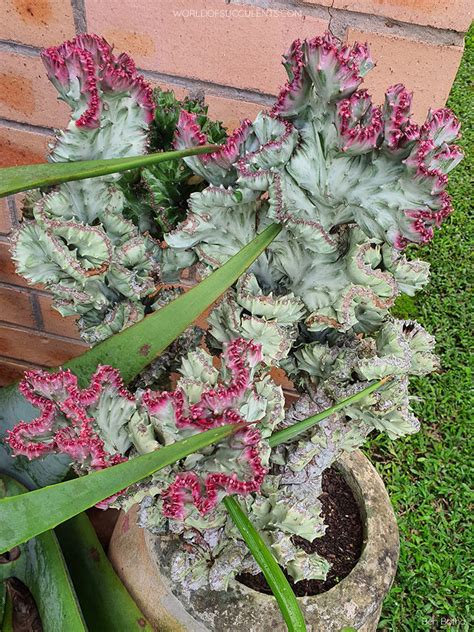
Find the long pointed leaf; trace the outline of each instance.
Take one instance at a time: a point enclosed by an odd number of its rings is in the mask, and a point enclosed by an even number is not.
[[[48,531],[20,546],[17,557],[8,562],[0,564],[0,580],[15,577],[22,581],[30,591],[35,600],[41,619],[43,632],[56,632],[63,630],[69,632],[86,632],[86,628],[66,565],[54,532]],[[8,477],[0,477],[0,485],[4,488],[0,492],[0,497],[4,494],[20,494],[16,498],[29,495],[25,493],[25,488],[16,481]]]
[[[82,513],[55,528],[68,567],[89,632],[116,632],[119,628],[131,632],[152,632],[152,628],[145,618],[117,575],[108,559],[86,514]]]
[[[2,615],[0,618],[1,628],[1,632],[14,632],[13,621],[13,604],[10,595],[6,589],[6,582],[2,582],[0,589],[4,591],[4,607],[2,611],[0,611],[0,615]]]
[[[332,414],[347,406],[360,400],[366,396],[379,389],[392,378],[386,377],[377,382],[372,384],[359,392],[339,402],[333,406],[317,414],[300,421],[290,426],[272,434],[268,440],[269,444],[272,448],[292,440]]]
[[[236,499],[232,496],[227,496],[222,500],[225,506],[252,554],[262,571],[278,603],[289,632],[306,632],[305,621],[296,597],[288,581],[273,555],[249,519]]]
[[[12,497],[0,499],[0,553],[5,552],[39,534],[53,528],[101,501],[118,493],[125,488],[149,476],[155,472],[223,439],[239,429],[241,425],[236,424],[223,426],[199,433],[153,452],[138,457],[114,466],[74,479]]]
[[[184,331],[208,307],[239,278],[280,232],[281,226],[272,224],[256,237],[221,267],[193,288],[164,307],[132,326],[100,343],[79,357],[72,360],[65,365],[77,375],[81,384],[86,385],[99,364],[107,364],[119,369],[125,382],[130,381]]]
[[[220,147],[216,145],[203,145],[198,147],[183,150],[155,153],[141,156],[95,160],[41,164],[4,168],[0,170],[0,198],[5,196],[35,188],[54,185],[66,182],[102,176],[155,164],[166,161],[180,159],[184,157],[212,152]]]

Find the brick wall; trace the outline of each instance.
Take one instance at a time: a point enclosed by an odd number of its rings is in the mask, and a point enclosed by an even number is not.
[[[222,120],[232,129],[244,117],[254,117],[258,110],[270,104],[286,76],[279,60],[293,39],[316,35],[328,28],[341,39],[368,41],[378,65],[366,79],[367,86],[379,102],[387,85],[402,82],[415,91],[414,106],[415,118],[423,119],[429,106],[439,107],[445,103],[462,55],[463,37],[472,16],[472,0],[45,0],[3,0],[0,27],[0,166],[9,166],[43,161],[54,128],[65,125],[68,118],[67,107],[56,99],[56,92],[46,79],[39,57],[41,47],[60,43],[80,32],[89,31],[103,35],[120,50],[128,51],[151,83],[173,88],[181,98],[189,91],[204,90],[213,116]],[[0,384],[16,379],[26,367],[54,366],[81,352],[85,346],[78,341],[73,319],[64,319],[51,309],[49,295],[40,288],[30,288],[16,275],[9,256],[8,235],[19,219],[20,199],[0,200]]]

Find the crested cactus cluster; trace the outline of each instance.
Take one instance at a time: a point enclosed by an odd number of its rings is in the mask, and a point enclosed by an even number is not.
[[[211,182],[209,187],[191,195],[187,220],[165,236],[170,248],[191,251],[204,274],[220,265],[272,221],[280,222],[284,229],[209,317],[211,346],[219,348],[222,343],[239,336],[261,342],[266,362],[290,368],[296,384],[303,384],[301,356],[308,344],[320,353],[327,348],[332,354],[347,346],[365,352],[359,338],[373,342],[390,321],[390,309],[401,292],[411,296],[428,282],[429,266],[402,253],[408,243],[425,244],[452,208],[446,191],[447,174],[463,156],[453,143],[460,126],[450,111],[443,109],[430,112],[425,123],[419,126],[410,119],[411,94],[400,84],[387,89],[384,106],[374,106],[366,90],[360,89],[364,76],[374,65],[366,45],[343,46],[329,34],[305,42],[295,41],[284,61],[289,78],[270,114],[260,114],[251,125],[247,120],[234,135],[232,145],[210,155],[185,159],[191,168]],[[179,119],[176,140],[180,147],[198,145],[207,142],[196,120],[186,113]],[[401,407],[400,427],[412,427],[407,404]],[[222,154],[232,154],[233,165],[229,169]],[[402,399],[408,403],[406,379]]]
[[[152,481],[164,518],[182,521],[191,526],[203,519],[225,494],[246,494],[260,490],[268,467],[270,450],[266,440],[274,428],[284,418],[283,393],[261,366],[261,346],[238,338],[225,347],[220,371],[213,366],[212,357],[202,349],[187,353],[180,367],[181,377],[174,392],[138,390],[134,393],[125,388],[118,371],[110,366],[100,366],[92,377],[88,388],[80,389],[76,376],[69,370],[61,370],[55,374],[40,370],[27,372],[19,387],[24,397],[41,412],[31,423],[21,422],[8,432],[7,441],[16,454],[36,458],[52,453],[66,453],[79,474],[111,466],[137,455],[153,451],[202,431],[227,424],[243,425],[227,441],[187,457],[178,468],[169,467]]]
[[[66,183],[40,195],[30,204],[31,220],[23,223],[13,238],[13,256],[19,273],[33,283],[41,283],[54,294],[54,307],[63,315],[79,315],[82,337],[92,344],[143,318],[144,312],[143,299],[154,292],[159,270],[160,248],[151,238],[139,232],[136,226],[125,217],[125,198],[117,186],[117,174],[99,178]],[[62,99],[71,107],[71,119],[66,130],[57,132],[56,141],[49,156],[50,161],[57,162],[131,156],[146,153],[148,128],[154,113],[151,89],[136,71],[133,61],[125,54],[115,57],[106,41],[96,36],[80,35],[58,47],[44,50],[41,55],[49,77]]]
[[[410,408],[409,375],[426,375],[438,367],[433,338],[417,322],[397,320],[389,312],[399,294],[412,295],[429,281],[429,265],[412,257],[413,246],[426,244],[452,209],[446,189],[447,175],[463,156],[454,142],[460,127],[449,109],[431,110],[422,126],[410,119],[411,94],[400,84],[387,89],[384,104],[377,106],[360,84],[373,65],[367,45],[346,46],[329,34],[292,45],[284,61],[289,78],[271,111],[245,121],[228,137],[220,124],[211,122],[201,101],[188,99],[180,105],[171,93],[156,91],[154,97],[126,54],[115,58],[105,40],[85,35],[43,54],[50,78],[73,111],[69,128],[59,135],[50,157],[52,161],[132,155],[153,150],[221,143],[219,150],[133,173],[67,184],[29,199],[30,218],[15,235],[14,256],[20,274],[51,289],[61,314],[78,314],[84,339],[94,342],[113,334],[170,300],[177,290],[155,292],[158,279],[177,280],[182,270],[194,264],[202,277],[208,275],[274,221],[282,225],[280,234],[210,313],[207,346],[221,361],[197,345],[202,331],[190,330],[127,390],[112,367],[99,367],[88,388],[80,390],[72,373],[28,373],[21,387],[25,397],[42,411],[36,421],[18,424],[8,437],[13,451],[34,458],[50,452],[66,452],[78,473],[104,468],[224,423],[249,423],[220,445],[205,449],[103,502],[127,509],[139,501],[139,524],[155,533],[178,533],[184,544],[172,560],[172,577],[190,589],[206,586],[224,590],[239,572],[260,572],[220,502],[226,494],[239,494],[251,519],[293,580],[326,578],[329,562],[296,546],[294,535],[312,541],[325,533],[319,500],[323,472],[346,450],[358,449],[372,431],[384,432],[393,439],[418,431],[419,423]],[[290,443],[269,450],[269,434],[326,409],[381,378],[390,378],[385,387],[334,414]],[[281,388],[270,379],[269,367],[283,368],[301,395],[285,413]],[[174,369],[181,373],[174,391],[158,392]]]
[[[152,309],[157,284],[162,280],[170,281],[177,268],[173,255],[159,247],[162,234],[184,216],[187,197],[193,191],[201,189],[205,183],[179,162],[173,161],[137,172],[133,171],[123,176],[115,174],[87,180],[65,183],[49,191],[28,196],[25,215],[27,219],[13,236],[12,255],[19,273],[32,283],[40,283],[53,293],[55,308],[64,316],[78,316],[81,335],[86,342],[94,344],[136,322]],[[153,91],[135,68],[134,62],[125,53],[114,57],[111,46],[102,38],[85,34],[54,48],[45,49],[41,54],[49,77],[62,99],[71,107],[71,119],[66,130],[58,132],[49,157],[52,162],[99,159],[133,156],[169,148],[181,105],[170,92]],[[206,107],[198,100],[186,100],[182,105],[198,114],[200,123],[219,142],[225,135],[223,127],[208,120]],[[185,254],[179,264],[186,265]]]

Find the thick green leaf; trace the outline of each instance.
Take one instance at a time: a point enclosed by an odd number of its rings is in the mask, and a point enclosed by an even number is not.
[[[84,387],[99,364],[111,365],[120,370],[123,379],[127,382],[131,380],[183,332],[188,328],[191,323],[239,278],[280,232],[281,226],[273,223],[243,248],[220,268],[190,290],[167,305],[134,325],[98,344],[79,357],[72,360],[65,365],[77,376]]]
[[[52,531],[48,531],[24,544],[18,549],[19,556],[12,556],[12,561],[0,564],[0,580],[4,580],[10,577],[16,577],[26,585],[34,597],[41,619],[44,632],[56,632],[63,630],[70,632],[86,632],[86,628],[66,566],[56,537]],[[0,477],[0,496],[15,494],[14,498],[20,498],[27,495],[24,487],[9,477]]]
[[[57,163],[44,163],[40,164],[5,168],[0,169],[0,197],[36,188],[54,185],[70,181],[92,178],[147,166],[166,161],[180,159],[184,157],[212,152],[220,147],[216,145],[203,145],[198,147],[182,150],[156,153],[132,157]]]
[[[292,440],[332,414],[347,406],[360,400],[366,396],[379,389],[392,378],[384,378],[379,381],[374,383],[355,394],[339,402],[333,406],[317,414],[307,418],[272,434],[268,441],[272,448]]]
[[[115,632],[119,629],[130,631],[152,632],[152,627],[147,621],[113,569],[86,514],[82,513],[55,528],[56,533],[70,573],[89,632]]]
[[[243,426],[235,424],[223,426],[202,432],[153,452],[132,459],[117,465],[71,480],[16,496],[0,499],[0,553],[5,552],[39,534],[53,528],[88,508],[113,495],[159,470],[182,459],[191,454],[220,441]]]
[[[252,554],[262,571],[278,603],[289,632],[306,632],[305,621],[296,597],[282,570],[270,550],[254,527],[238,502],[233,496],[227,496],[222,500],[225,506]]]

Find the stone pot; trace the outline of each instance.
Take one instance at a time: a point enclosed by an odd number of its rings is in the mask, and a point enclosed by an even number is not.
[[[275,600],[272,596],[261,593],[235,581],[225,593],[202,589],[188,594],[169,579],[169,562],[172,553],[181,543],[176,536],[155,536],[136,526],[134,509],[119,518],[110,543],[109,556],[115,569],[145,615],[156,629],[162,632],[283,632],[286,628]],[[336,463],[357,500],[364,525],[364,545],[360,559],[348,576],[330,590],[320,595],[298,598],[305,618],[308,632],[338,632],[346,625],[364,632],[376,631],[383,601],[394,580],[399,552],[399,541],[397,524],[384,484],[369,460],[359,451],[346,454]]]

